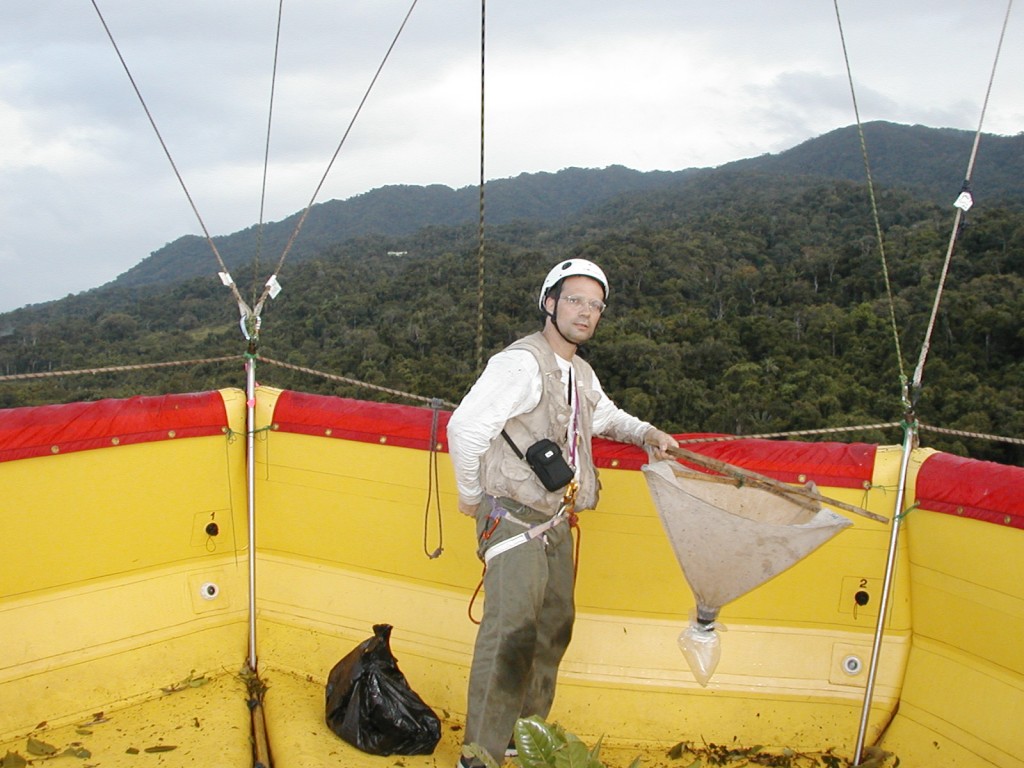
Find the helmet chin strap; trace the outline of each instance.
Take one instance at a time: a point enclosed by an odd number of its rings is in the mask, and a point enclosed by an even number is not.
[[[578,343],[568,338],[561,330],[557,321],[557,298],[556,301],[556,308],[554,312],[545,312],[546,316],[551,320],[553,326],[558,334],[568,343],[578,348]]]

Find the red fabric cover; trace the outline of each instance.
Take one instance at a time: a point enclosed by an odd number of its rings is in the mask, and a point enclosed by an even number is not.
[[[753,439],[713,441],[714,436],[689,434],[676,435],[683,448],[784,482],[800,484],[812,480],[819,486],[865,488],[872,478],[876,446],[867,444],[815,443]],[[622,468],[638,469],[647,459],[645,452],[636,447],[600,440],[595,442],[595,457],[599,466],[615,466]],[[696,438],[705,436],[711,439],[707,442],[688,442]]]
[[[219,434],[228,426],[224,400],[218,391],[200,393],[138,397],[9,409],[0,409],[0,462],[40,456],[171,439]]]
[[[391,445],[428,450],[431,446],[431,427],[435,413],[433,408],[388,404],[312,394],[285,390],[278,397],[273,416],[273,423],[277,431]],[[436,439],[442,450],[447,451],[446,427],[451,412],[437,410]]]
[[[385,404],[288,391],[283,391],[278,399],[273,419],[278,431],[323,436],[345,439],[424,449],[429,449],[434,412],[431,408]],[[876,446],[860,444],[781,442],[764,440],[739,440],[735,441],[686,444],[687,449],[788,482],[801,483],[811,480],[822,486],[861,488],[871,480]],[[595,462],[600,467],[639,469],[647,460],[646,452],[636,447],[597,438],[594,443]],[[451,413],[439,410],[435,439],[441,450],[447,451],[446,427]],[[679,435],[680,440],[690,439],[693,435]]]
[[[229,426],[222,394],[214,392],[156,396],[0,410],[0,461],[178,438],[220,434]],[[377,403],[289,391],[283,391],[277,401],[273,422],[280,431],[429,450],[435,413],[431,408]],[[922,508],[1024,529],[1024,468],[962,458],[946,454],[933,454],[922,464],[917,483],[917,504]],[[871,480],[876,447],[868,444],[814,443],[748,439],[684,444],[687,449],[787,482],[802,483],[811,480],[821,486],[860,488]],[[646,454],[636,447],[598,439],[593,447],[597,466],[637,469],[646,461]],[[434,437],[440,450],[447,451],[446,427],[451,413],[438,410]],[[683,441],[708,435],[678,435]]]
[[[918,472],[916,504],[923,509],[972,518],[1024,530],[1024,468],[964,458],[938,452],[926,459]]]

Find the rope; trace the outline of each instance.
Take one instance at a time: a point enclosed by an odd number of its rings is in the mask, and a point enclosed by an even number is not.
[[[889,316],[900,373],[902,399],[905,407],[909,407],[909,398],[907,390],[907,380],[895,311],[895,304],[892,291],[882,231],[865,137],[857,100],[838,1],[834,0],[834,4],[843,53],[866,174],[869,197],[876,238],[882,264],[882,269],[889,307]]]
[[[483,587],[483,582],[486,571],[486,565],[485,565],[479,581],[467,605],[467,615],[472,624],[480,625],[482,621],[475,618],[473,614],[473,607]]]
[[[365,104],[408,21],[418,1],[413,0],[384,56],[369,84],[337,146],[321,178],[285,246],[274,270],[274,276],[279,273],[321,190],[338,156]],[[271,291],[271,279],[267,284],[255,307],[255,315],[259,315],[266,300]]]
[[[426,397],[346,377],[327,373],[306,367],[266,358],[261,356],[256,356],[259,361],[272,365],[321,377],[329,380],[352,385],[432,405],[436,402],[437,404],[447,406],[453,409],[458,406],[448,401]]]
[[[423,550],[428,559],[435,559],[443,553],[443,529],[441,512],[440,487],[438,472],[438,453],[439,449],[438,434],[440,401],[435,399],[432,403],[433,409],[429,455],[427,500],[424,513]],[[437,514],[438,546],[433,550],[429,550],[427,541],[429,514],[432,498],[435,504]]]
[[[223,273],[228,273],[227,268],[186,185],[146,103],[102,13],[95,0],[90,0],[121,64],[149,121],[179,183],[195,215],[207,241]],[[229,286],[236,301],[240,307],[246,307],[245,303],[238,291],[237,287],[232,282]]]
[[[737,441],[741,440],[783,438],[837,433],[867,431],[883,429],[902,428],[906,426],[906,422],[887,422],[882,423],[845,427],[825,428],[810,430],[797,430],[785,432],[765,433],[750,435],[734,435],[694,438],[679,441],[679,445]],[[918,423],[918,430],[940,434],[1020,445],[1024,445],[1024,438],[1020,438],[952,429],[933,426]]]
[[[923,431],[928,431],[941,434],[1001,442],[1019,445],[1024,445],[1024,439],[1005,436],[999,436],[988,434],[957,430],[937,427],[919,424],[919,429]]]
[[[915,371],[912,384],[915,394],[920,391],[923,375],[923,371],[930,347],[930,340],[934,329],[943,290],[947,276],[955,244],[961,230],[963,217],[967,206],[962,208],[958,205],[934,302],[932,312]],[[962,193],[970,194],[970,186],[981,136],[982,128],[1008,23],[1013,0],[1008,0],[1007,8],[1000,34],[978,124],[966,173]]]
[[[236,439],[239,435],[254,436],[262,433],[269,434],[277,428],[273,425],[270,425],[241,432],[237,432],[229,428],[226,428],[225,433],[230,440]]]
[[[478,252],[478,297],[477,320],[476,357],[477,370],[483,370],[484,287],[484,271],[485,249],[484,229],[485,213],[485,86],[486,0],[481,0],[481,60],[480,123],[480,162],[479,195]]]
[[[238,361],[240,356],[226,356],[222,357],[126,365],[119,365],[93,368],[4,375],[0,376],[0,382],[58,377],[89,374],[136,371],[140,370]],[[436,408],[443,406],[454,409],[457,404],[438,398],[430,398],[350,378],[332,374],[251,354],[246,354],[242,357],[255,359],[268,364],[317,376],[327,379],[389,394],[403,398],[427,403]]]
[[[97,374],[101,373],[134,371],[147,369],[226,362],[238,362],[238,355],[222,357],[166,362],[111,366],[99,368],[95,368],[5,375],[0,377],[0,382],[7,381],[47,378],[87,374]]]
[[[256,288],[260,267],[260,258],[262,251],[265,226],[265,209],[271,137],[271,130],[273,119],[273,109],[275,100],[277,68],[279,59],[280,41],[284,0],[279,0],[270,92],[269,99],[263,170],[262,177],[256,249],[253,265],[253,301],[256,302]]]
[[[271,276],[266,282],[262,293],[252,309],[243,299],[187,187],[126,62],[106,21],[95,0],[91,0],[92,4],[181,187],[194,213],[219,266],[222,283],[229,288],[239,308],[243,334],[250,343],[250,353],[255,351],[260,325],[260,314],[267,298],[279,289],[276,277],[302,228],[339,154],[409,19],[418,1],[413,1],[363,96],[309,201],[286,244]],[[269,159],[270,129],[272,118],[283,4],[280,0],[279,7],[264,162],[263,185],[260,208],[260,227],[257,237],[257,264],[262,242],[267,169]],[[256,279],[254,274],[254,297]]]

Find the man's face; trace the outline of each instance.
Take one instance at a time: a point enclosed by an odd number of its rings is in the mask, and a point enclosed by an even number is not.
[[[577,345],[585,342],[593,336],[602,313],[590,306],[592,302],[603,303],[604,293],[602,286],[594,279],[584,276],[571,276],[562,283],[561,294],[557,302],[557,314],[555,298],[549,297],[546,301],[546,307],[550,313],[556,313],[558,327],[564,337]]]

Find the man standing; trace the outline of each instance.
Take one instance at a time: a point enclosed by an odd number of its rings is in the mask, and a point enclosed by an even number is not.
[[[591,438],[596,435],[651,448],[655,458],[666,458],[665,450],[679,445],[674,438],[620,409],[605,394],[590,364],[576,356],[577,347],[592,337],[606,306],[610,287],[603,271],[589,260],[573,258],[554,266],[543,283],[538,304],[545,317],[543,330],[519,340],[495,355],[450,419],[447,431],[459,498],[459,511],[475,517],[480,556],[486,564],[484,580],[485,603],[471,667],[464,746],[476,743],[497,760],[511,752],[514,724],[519,717],[548,716],[553,700],[558,667],[571,638],[574,619],[574,576],[572,538],[568,518],[573,511],[594,508],[598,499],[597,473],[592,459]],[[544,439],[552,440],[569,466],[572,482],[550,491],[523,457],[529,447]],[[460,768],[469,768],[474,763],[464,749]]]

